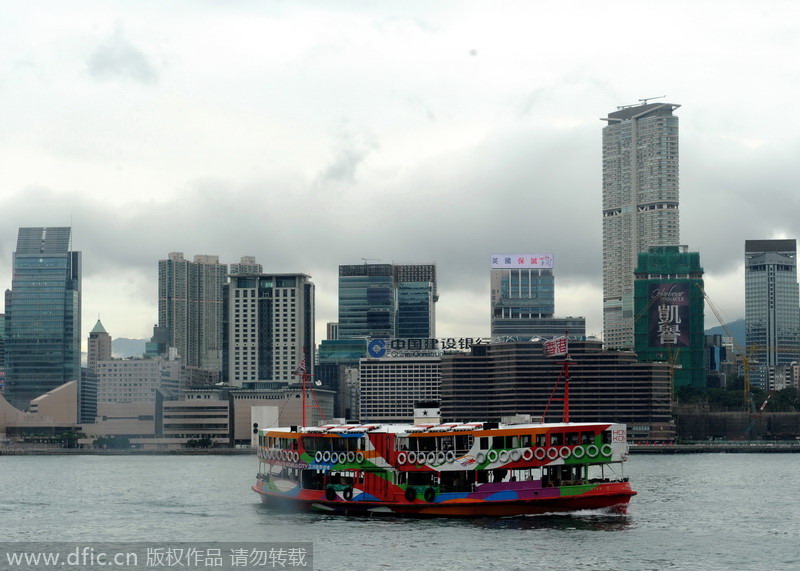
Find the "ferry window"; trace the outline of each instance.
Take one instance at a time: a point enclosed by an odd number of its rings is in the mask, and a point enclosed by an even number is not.
[[[550,435],[550,445],[553,446],[561,446],[563,443],[563,433],[554,433]]]
[[[579,433],[577,432],[568,432],[570,433],[566,433],[566,444],[569,445],[577,445],[578,443],[578,439]]]
[[[612,440],[612,435],[611,430],[606,430],[601,433],[602,435],[602,443],[605,444],[610,444]]]
[[[546,446],[546,435],[544,434],[537,434],[536,437],[536,446],[538,447],[542,447]]]
[[[488,450],[490,445],[489,438],[490,437],[480,437],[480,449],[483,450]]]
[[[420,438],[419,441],[420,450],[423,451],[428,451],[428,452],[436,450],[436,438],[427,437],[425,438]]]
[[[473,441],[473,437],[465,435],[456,435],[456,449],[460,451],[466,451],[470,449],[472,445]]]
[[[521,435],[519,438],[521,447],[530,447],[531,445],[531,435]]]
[[[405,451],[409,449],[409,439],[406,437],[398,437],[396,440],[396,449],[398,450]]]
[[[519,448],[520,446],[520,440],[519,436],[514,436],[510,439],[512,440],[511,448]]]
[[[591,432],[582,432],[581,434],[581,438],[580,443],[583,444],[590,444],[592,443],[594,434]]]

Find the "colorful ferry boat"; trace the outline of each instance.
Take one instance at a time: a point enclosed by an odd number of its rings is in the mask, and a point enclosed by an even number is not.
[[[461,423],[433,423],[425,424],[328,424],[323,426],[262,429],[259,434],[257,483],[251,488],[268,504],[296,509],[348,514],[385,514],[405,516],[509,516],[594,509],[606,509],[625,514],[630,498],[636,494],[622,470],[629,453],[625,425],[608,423],[545,423],[505,424],[489,422]]]

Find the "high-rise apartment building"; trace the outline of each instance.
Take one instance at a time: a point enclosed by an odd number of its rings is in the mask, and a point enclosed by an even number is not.
[[[340,265],[339,270],[339,339],[366,338],[435,338],[435,304],[438,299],[435,264],[412,264],[402,265],[365,263],[357,265]]]
[[[800,305],[797,276],[797,260],[796,239],[780,239],[776,240],[746,240],[745,245],[745,325],[746,348],[750,362],[750,383],[765,389],[773,389],[783,384],[782,379],[786,377],[790,365],[794,362],[800,362]]]
[[[159,275],[158,326],[167,328],[169,335],[169,346],[175,347],[184,366],[213,372],[218,375],[222,367],[222,287],[227,278],[227,265],[219,263],[218,256],[197,255],[192,262],[185,260],[181,252],[173,252],[165,259],[159,261]]]
[[[299,383],[298,368],[304,366],[305,372],[313,376],[315,343],[314,285],[307,274],[253,274],[231,276],[230,283],[225,285],[224,290],[226,342],[224,350],[226,371],[224,377],[230,384],[239,386],[260,381],[269,381],[282,384]]]
[[[230,269],[229,273],[232,275],[249,274],[259,274],[263,273],[263,268],[261,264],[256,263],[256,258],[252,256],[245,256],[240,258],[240,262],[230,264]]]
[[[670,246],[679,244],[679,175],[678,118],[672,114],[680,105],[668,103],[645,103],[641,105],[621,107],[604,119],[608,124],[603,129],[602,143],[603,155],[602,211],[603,219],[603,317],[604,343],[607,348],[633,348],[634,294],[634,274],[638,254],[653,246]]]
[[[491,311],[490,328],[492,339],[526,341],[536,337],[553,337],[567,334],[572,337],[584,338],[585,334],[585,318],[581,317],[555,318],[554,313],[555,306],[554,267],[554,254],[492,254],[491,259]]]
[[[81,315],[81,253],[71,251],[71,227],[36,227],[19,229],[16,251],[13,255],[13,269],[12,288],[6,291],[5,301],[6,321],[6,380],[5,397],[16,407],[26,409],[31,400],[70,381],[78,381],[80,399],[81,365],[80,355]]]

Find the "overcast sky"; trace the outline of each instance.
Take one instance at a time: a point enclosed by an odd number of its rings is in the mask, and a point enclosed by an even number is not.
[[[73,248],[83,252],[83,338],[99,316],[112,337],[148,338],[157,319],[157,261],[173,251],[218,255],[225,264],[253,255],[266,271],[310,273],[316,285],[317,340],[324,338],[324,322],[337,320],[337,266],[363,262],[438,264],[437,336],[476,337],[489,335],[489,256],[493,253],[554,253],[557,316],[586,316],[589,335],[602,332],[601,190],[601,116],[646,97],[680,105],[681,242],[700,252],[708,293],[729,319],[743,317],[743,252],[745,239],[797,238],[800,142],[800,4],[788,1],[675,1],[666,3],[526,0],[515,2],[146,1],[0,2],[0,291],[11,287],[11,256],[20,226],[73,226]],[[718,325],[708,310],[706,326]]]

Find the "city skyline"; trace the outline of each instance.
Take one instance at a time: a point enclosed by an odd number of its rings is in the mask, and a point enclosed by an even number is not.
[[[490,296],[484,262],[492,252],[552,251],[559,261],[556,305],[559,316],[586,316],[587,335],[602,332],[601,179],[601,117],[618,106],[636,104],[640,98],[681,102],[681,243],[702,255],[707,293],[730,320],[744,316],[744,270],[741,252],[745,240],[798,237],[800,224],[793,215],[799,175],[793,163],[800,140],[776,98],[790,99],[797,89],[791,56],[800,46],[790,4],[772,4],[769,10],[737,2],[724,15],[690,2],[679,2],[669,11],[623,1],[613,9],[587,2],[566,6],[511,2],[500,12],[486,3],[341,7],[304,3],[270,6],[173,4],[169,7],[89,2],[67,7],[54,3],[45,12],[20,5],[0,7],[0,42],[8,55],[0,69],[0,97],[15,112],[6,115],[1,143],[5,182],[0,194],[0,289],[11,287],[11,259],[17,227],[72,226],[74,248],[83,252],[83,321],[85,329],[99,318],[114,337],[148,338],[157,319],[157,261],[170,251],[214,255],[227,264],[254,255],[268,272],[307,272],[317,287],[317,340],[324,338],[324,323],[337,320],[337,268],[366,258],[384,263],[435,262],[439,289],[436,324],[438,337],[489,335]],[[630,25],[626,34],[614,35],[598,24],[610,17]],[[214,37],[197,32],[214,25]]]

